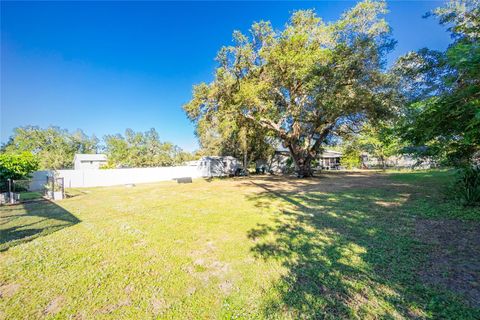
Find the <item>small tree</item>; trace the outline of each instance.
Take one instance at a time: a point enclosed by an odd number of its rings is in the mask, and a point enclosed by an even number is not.
[[[383,170],[386,170],[386,161],[389,157],[399,153],[400,145],[399,139],[395,136],[393,128],[385,123],[370,124],[370,123],[364,126],[358,138],[358,142],[361,149],[380,160]]]
[[[361,154],[360,153],[357,149],[348,148],[347,147],[345,151],[342,155],[341,161],[341,165],[347,168],[348,169],[357,168],[359,167],[361,163],[360,158]]]
[[[12,153],[4,153],[0,154],[0,180],[13,179],[17,180],[29,178],[30,174],[34,171],[38,169],[39,165],[39,161],[32,153],[28,152],[23,152],[18,154]]]

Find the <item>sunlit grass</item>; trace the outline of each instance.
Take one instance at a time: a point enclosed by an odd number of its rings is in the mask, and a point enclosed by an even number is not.
[[[468,307],[460,297],[442,289],[436,289],[420,284],[415,271],[424,261],[427,248],[412,237],[414,218],[427,214],[422,201],[430,201],[430,206],[442,207],[448,203],[432,199],[422,200],[419,183],[430,184],[438,175],[433,171],[432,176],[401,177],[412,173],[401,173],[385,179],[396,185],[363,188],[358,187],[332,191],[309,189],[304,192],[301,186],[296,189],[271,192],[249,182],[249,178],[206,181],[196,180],[191,184],[161,183],[148,185],[70,190],[71,198],[51,204],[35,204],[0,208],[2,247],[8,250],[1,254],[0,318],[78,317],[119,319],[170,318],[275,318],[279,319],[318,318],[432,318],[460,316],[473,319],[479,315],[479,310]],[[21,230],[30,230],[30,236],[22,238]],[[319,179],[319,184],[328,184],[330,180]],[[340,176],[332,175],[331,179],[346,179]]]

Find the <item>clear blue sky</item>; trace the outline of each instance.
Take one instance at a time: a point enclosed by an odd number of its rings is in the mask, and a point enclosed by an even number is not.
[[[146,2],[139,3],[122,2],[1,2],[1,141],[6,142],[14,127],[26,125],[50,126],[57,125],[70,130],[81,129],[88,134],[96,134],[99,138],[108,133],[123,133],[126,128],[144,131],[152,127],[158,130],[162,140],[170,141],[189,151],[197,148],[194,129],[180,107],[190,99],[193,84],[211,80],[215,64],[214,58],[220,46],[230,44],[232,31],[236,29],[246,32],[253,21],[270,20],[276,28],[281,28],[293,10],[305,8],[315,8],[318,14],[328,21],[336,20],[342,12],[356,3],[347,1],[325,2]],[[424,1],[389,1],[390,12],[387,18],[393,28],[393,36],[398,42],[395,50],[388,58],[390,63],[397,57],[409,51],[421,48],[444,49],[450,42],[449,36],[434,18],[422,19],[424,13],[442,4],[442,2]]]

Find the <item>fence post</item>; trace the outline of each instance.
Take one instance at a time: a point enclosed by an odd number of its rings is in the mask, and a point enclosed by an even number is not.
[[[12,205],[14,202],[12,190],[12,186],[11,179],[7,179],[8,183],[8,187],[9,201]]]
[[[59,178],[61,179],[62,193],[62,199],[66,198],[65,197],[64,182],[64,177]]]
[[[55,200],[54,196],[55,190],[54,192],[55,186],[55,180],[53,176],[52,177],[52,181],[51,185],[52,183],[52,188],[51,193],[52,191],[51,196],[52,200]]]

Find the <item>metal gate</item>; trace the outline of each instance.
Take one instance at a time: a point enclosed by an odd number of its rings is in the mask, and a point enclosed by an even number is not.
[[[26,179],[14,180],[10,179],[0,182],[0,204],[13,204],[23,202],[35,201],[48,199],[51,200],[58,200],[63,199],[65,194],[64,185],[64,179],[62,178],[48,176],[46,179]]]

